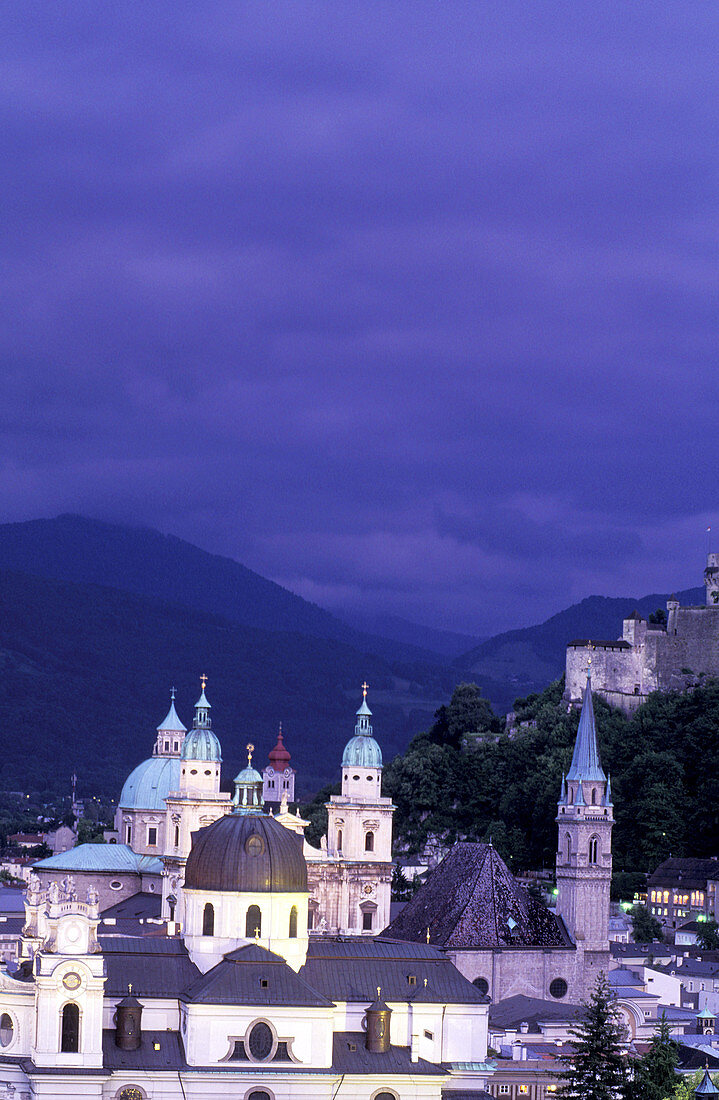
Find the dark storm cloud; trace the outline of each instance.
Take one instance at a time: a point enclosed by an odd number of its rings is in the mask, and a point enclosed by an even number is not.
[[[0,465],[7,519],[72,510],[155,525],[227,554],[332,607],[368,606],[480,633],[538,618],[591,591],[634,592],[693,584],[701,571],[702,531],[716,511],[717,421],[716,321],[717,15],[713,7],[610,3],[287,3],[146,5],[24,4],[1,12],[0,112],[4,243]]]

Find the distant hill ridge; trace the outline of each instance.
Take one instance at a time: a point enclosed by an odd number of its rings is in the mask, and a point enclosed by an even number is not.
[[[292,631],[316,637],[332,639],[391,659],[443,663],[436,652],[355,629],[317,605],[306,600],[230,558],[210,553],[178,537],[145,527],[132,527],[65,513],[59,517],[0,525],[0,567],[57,580],[105,585],[152,598],[160,598],[256,628],[273,631]]]
[[[635,609],[644,617],[665,606],[671,594],[653,594],[645,597],[614,597],[591,596],[554,615],[542,623],[535,626],[509,631],[494,636],[455,659],[454,666],[463,672],[504,682],[508,687],[514,684],[516,695],[539,690],[564,673],[566,645],[575,638],[615,639],[621,636],[623,619]],[[704,603],[706,590],[702,587],[684,590],[675,594],[682,604]]]

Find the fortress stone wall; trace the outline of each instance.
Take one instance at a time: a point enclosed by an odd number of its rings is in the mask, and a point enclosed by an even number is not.
[[[630,714],[654,691],[684,690],[696,683],[701,676],[719,676],[719,554],[709,554],[704,577],[707,594],[706,605],[683,607],[674,599],[667,601],[667,620],[665,624],[651,624],[636,612],[623,621],[622,636],[616,640],[576,639],[567,645],[565,701],[580,706],[590,660],[593,689],[611,704]]]

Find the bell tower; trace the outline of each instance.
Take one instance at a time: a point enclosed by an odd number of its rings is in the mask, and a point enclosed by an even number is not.
[[[588,674],[576,742],[570,768],[563,780],[556,821],[558,826],[558,847],[556,861],[557,895],[557,910],[574,942],[586,952],[608,952],[608,925],[612,868],[611,835],[613,823],[613,810],[610,781],[602,770],[598,748],[590,678]]]

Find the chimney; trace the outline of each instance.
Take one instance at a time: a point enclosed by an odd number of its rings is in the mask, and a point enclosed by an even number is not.
[[[391,1010],[381,998],[381,989],[378,985],[376,1000],[366,1009],[367,1026],[365,1044],[368,1051],[379,1053],[387,1053],[390,1048],[390,1024]]]
[[[128,995],[118,1003],[116,1013],[116,1022],[115,1043],[118,1048],[125,1050],[136,1050],[140,1048],[142,1035],[141,1022],[143,1006],[132,994],[132,987],[131,983],[128,987]]]

